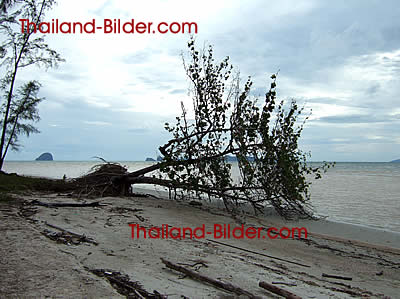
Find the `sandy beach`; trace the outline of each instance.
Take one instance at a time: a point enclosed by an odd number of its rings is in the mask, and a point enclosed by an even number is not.
[[[322,220],[314,221],[287,222],[276,216],[255,216],[249,213],[233,217],[226,211],[205,205],[194,205],[189,202],[180,202],[152,197],[106,198],[88,200],[84,202],[99,202],[101,206],[85,207],[46,207],[31,203],[36,200],[45,203],[82,203],[83,201],[66,195],[54,194],[29,194],[19,197],[16,202],[1,205],[0,210],[2,236],[0,240],[1,260],[0,293],[12,298],[46,297],[59,298],[125,298],[127,293],[117,287],[115,281],[123,281],[129,290],[131,283],[136,282],[154,298],[237,298],[238,294],[217,287],[166,267],[161,258],[196,273],[239,288],[259,298],[283,298],[260,287],[258,282],[266,282],[303,298],[352,298],[356,297],[385,298],[398,298],[400,275],[400,234]],[[132,226],[154,231],[168,224],[171,227],[181,228],[185,227],[196,228],[205,225],[206,231],[211,231],[215,224],[260,230],[260,238],[217,239],[212,235],[190,240],[188,232],[182,239],[164,238],[132,238]],[[278,229],[285,227],[305,227],[308,232],[307,238],[270,239],[267,234],[268,228],[274,227]],[[86,238],[74,238],[67,234],[62,235],[62,230],[85,236]]]

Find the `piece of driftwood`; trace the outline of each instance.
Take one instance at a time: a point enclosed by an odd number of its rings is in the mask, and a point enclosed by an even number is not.
[[[145,220],[145,218],[139,215],[135,214],[134,216],[140,220],[142,222],[146,221]]]
[[[331,278],[344,280],[348,280],[350,281],[353,279],[350,277],[341,276],[328,274],[323,273],[322,276],[322,277]]]
[[[205,262],[201,261],[197,261],[199,262],[195,262],[194,264],[182,263],[177,263],[180,265],[188,266],[193,268],[194,267],[198,265],[203,266],[207,268],[208,268],[208,266]]]
[[[263,256],[274,259],[297,265],[305,267],[309,267],[311,266],[307,265],[289,260],[273,256],[258,252],[243,248],[235,246],[217,241],[209,239],[205,239],[208,241],[212,242],[229,247],[243,251],[258,255]]]
[[[95,207],[104,206],[99,203],[101,202],[84,203],[47,203],[36,200],[34,200],[30,202],[30,204],[35,205],[37,205],[51,208],[64,207]]]
[[[95,244],[93,245],[98,245],[98,242],[95,241],[91,238],[87,237],[87,236],[75,233],[62,228],[55,225],[50,224],[46,222],[45,221],[45,225],[50,226],[48,227],[54,228],[63,232],[71,235],[76,237],[85,242]]]
[[[273,285],[266,282],[261,281],[260,283],[259,281],[259,286],[273,293],[284,297],[287,299],[302,299],[302,297],[300,297],[288,291]]]
[[[139,282],[131,281],[128,276],[116,271],[101,269],[86,269],[99,277],[105,277],[116,290],[127,298],[133,298],[156,299],[166,299],[167,296],[161,294],[155,290],[151,293],[145,290]]]
[[[251,293],[239,287],[233,285],[229,283],[223,282],[206,276],[198,273],[194,271],[183,267],[172,263],[162,258],[161,257],[161,261],[169,268],[175,270],[184,274],[188,276],[193,279],[200,281],[205,282],[214,286],[239,295],[245,295],[249,297],[250,298],[260,298],[255,296]]]

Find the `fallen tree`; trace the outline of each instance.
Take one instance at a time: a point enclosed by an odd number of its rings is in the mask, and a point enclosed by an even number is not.
[[[153,165],[130,173],[124,167],[108,163],[76,181],[81,188],[81,192],[93,195],[129,195],[132,190],[131,186],[137,184],[151,184],[163,186],[175,191],[181,191],[183,196],[194,194],[199,198],[222,199],[227,209],[232,210],[243,202],[250,203],[256,211],[261,211],[266,204],[272,205],[279,214],[287,218],[296,215],[303,217],[312,217],[309,189],[310,183],[306,176],[312,174],[317,178],[333,164],[325,163],[320,167],[312,167],[306,164],[307,154],[298,149],[298,141],[308,116],[304,116],[300,124],[298,124],[304,108],[299,108],[294,100],[287,104],[283,101],[277,102],[276,95],[276,84],[277,74],[272,75],[270,85],[262,102],[251,94],[252,80],[249,78],[241,89],[239,75],[234,73],[228,57],[218,64],[214,62],[212,46],[203,52],[196,50],[193,38],[188,42],[189,60],[184,59],[184,67],[191,84],[191,95],[193,99],[193,110],[190,111],[181,103],[182,114],[176,118],[175,125],[165,124],[165,128],[173,137],[165,144],[158,148],[164,159]],[[232,167],[236,167],[241,179],[235,181],[232,176]],[[227,161],[227,156],[234,156],[237,160],[237,166]]]

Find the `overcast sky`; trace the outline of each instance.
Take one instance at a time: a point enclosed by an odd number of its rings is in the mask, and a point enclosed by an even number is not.
[[[245,79],[249,74],[254,79],[254,94],[263,96],[270,75],[279,69],[278,84],[278,97],[298,100],[314,112],[303,133],[301,148],[312,153],[312,161],[389,161],[400,157],[400,5],[398,1],[367,0],[345,1],[282,0],[278,1],[135,1],[69,0],[59,2],[47,16],[47,20],[76,21],[102,23],[104,18],[150,22],[194,22],[198,23],[197,45],[202,47],[205,42],[213,45],[215,54],[219,58],[229,55],[232,62]],[[35,78],[42,83],[41,95],[47,98],[40,106],[41,121],[38,126],[42,133],[23,140],[24,148],[18,153],[9,152],[8,160],[32,160],[43,152],[51,152],[56,160],[89,160],[93,156],[101,156],[108,160],[140,160],[156,156],[158,146],[168,140],[168,135],[163,129],[164,122],[172,120],[180,113],[180,101],[190,102],[187,97],[188,83],[182,65],[181,52],[186,50],[188,34],[106,34],[98,31],[94,34],[47,34],[45,40],[67,60],[57,68],[46,71],[34,68],[19,73],[18,83]]]

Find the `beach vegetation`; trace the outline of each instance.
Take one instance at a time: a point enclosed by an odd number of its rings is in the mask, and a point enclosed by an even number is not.
[[[8,201],[13,199],[13,194],[16,195],[27,192],[72,192],[76,187],[67,181],[37,177],[21,176],[14,173],[8,174],[0,171],[0,201]]]

